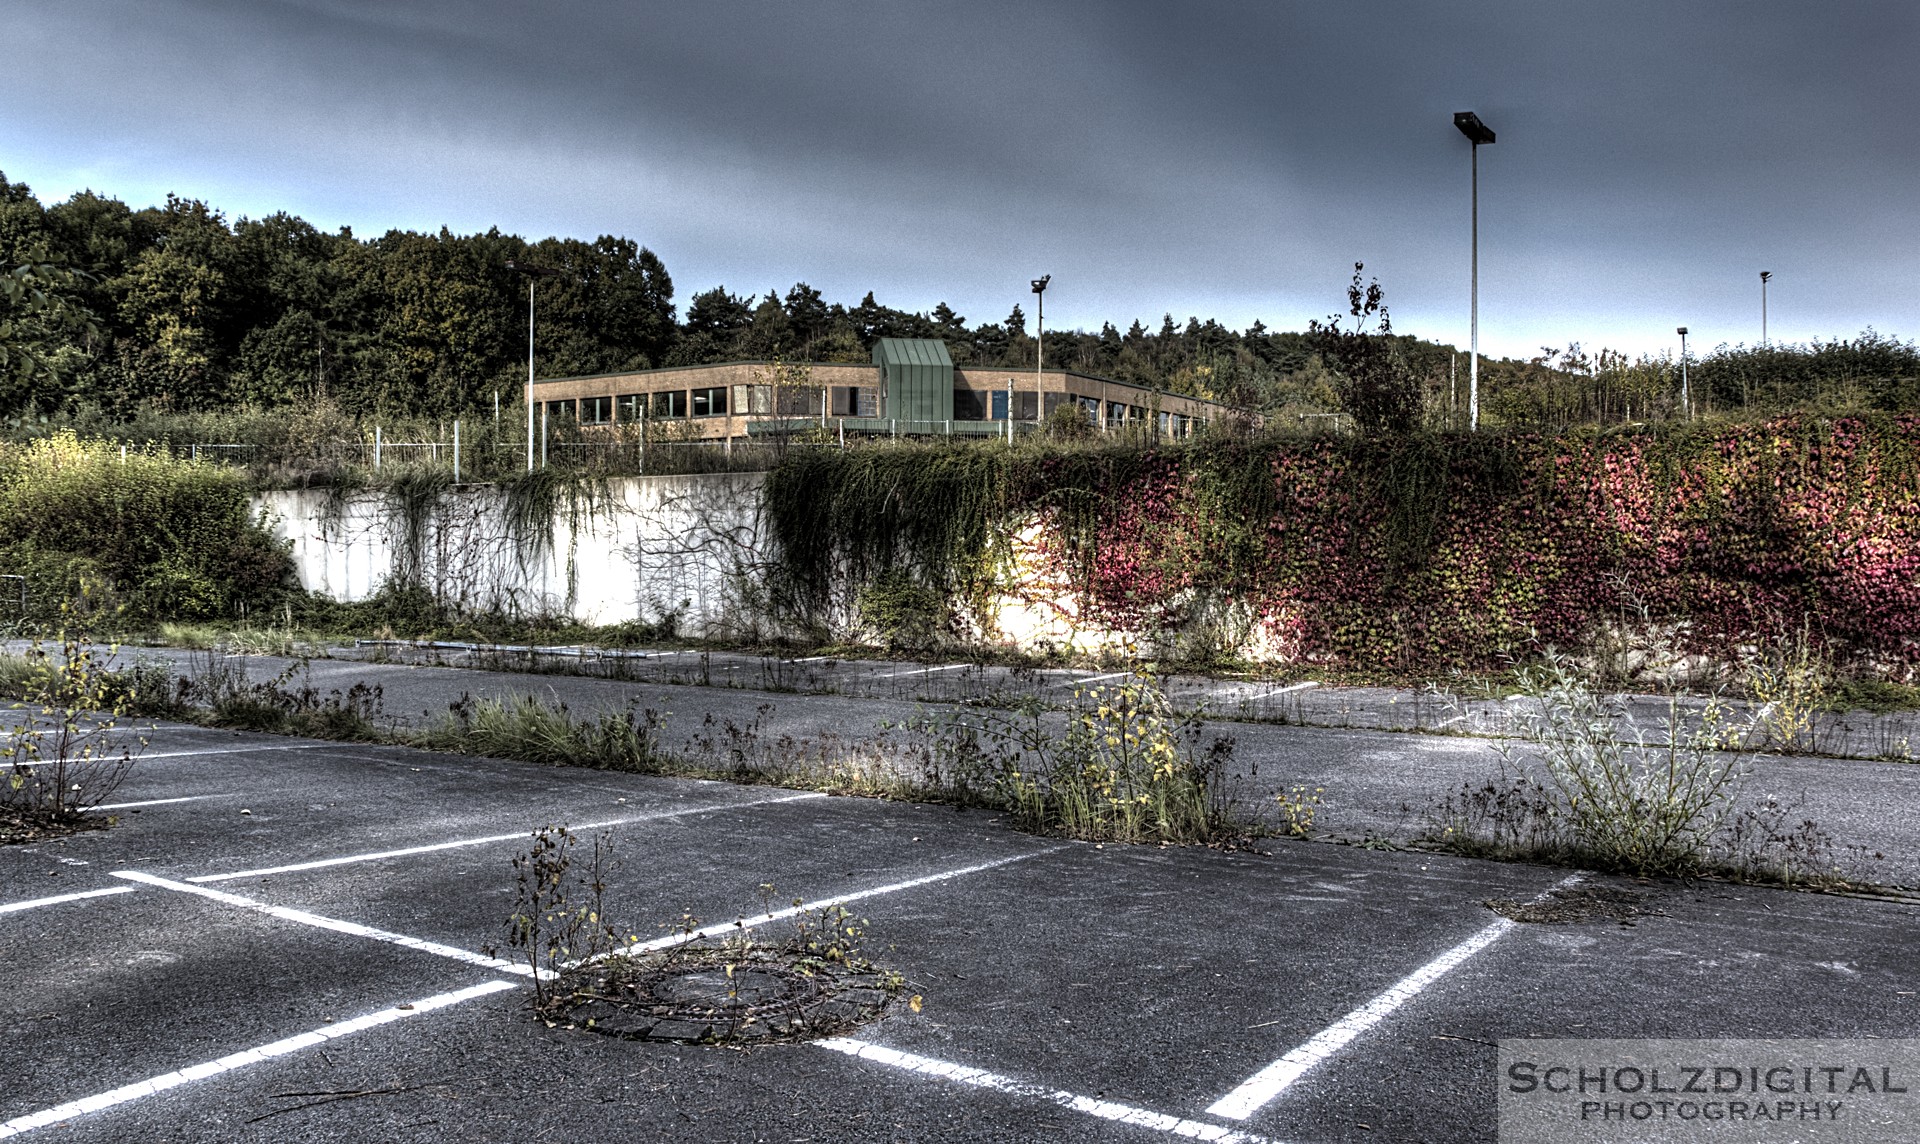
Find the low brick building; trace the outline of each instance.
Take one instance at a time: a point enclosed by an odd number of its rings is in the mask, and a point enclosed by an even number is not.
[[[677,440],[723,440],[767,437],[818,426],[838,434],[990,436],[1040,424],[1064,404],[1081,410],[1089,424],[1108,431],[1139,429],[1166,438],[1183,438],[1236,411],[1224,404],[1062,369],[1028,370],[955,366],[941,340],[886,338],[876,342],[872,364],[738,362],[535,381],[532,398],[545,421],[591,427],[623,427]]]

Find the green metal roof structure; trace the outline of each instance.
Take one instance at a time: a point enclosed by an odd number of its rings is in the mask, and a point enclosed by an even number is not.
[[[954,410],[954,366],[944,342],[936,339],[881,338],[874,344],[873,359],[881,371],[886,398],[883,413],[887,418],[908,421],[951,421]]]

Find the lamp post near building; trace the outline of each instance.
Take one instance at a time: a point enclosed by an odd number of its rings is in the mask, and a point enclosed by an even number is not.
[[[1473,111],[1465,111],[1454,114],[1454,124],[1472,143],[1471,263],[1471,324],[1470,331],[1471,349],[1469,394],[1470,416],[1470,430],[1477,430],[1479,408],[1477,379],[1478,367],[1477,242],[1478,225],[1477,198],[1477,146],[1495,143],[1495,133],[1477,118]]]
[[[1771,271],[1760,271],[1760,278],[1762,289],[1762,321],[1763,347],[1768,345],[1767,322],[1767,285],[1771,275]]]
[[[528,377],[526,395],[527,426],[526,463],[527,471],[533,471],[535,464],[535,430],[534,369],[535,331],[534,318],[534,293],[536,279],[544,277],[553,278],[562,277],[561,272],[550,268],[534,266],[523,266],[509,260],[506,264],[507,269],[527,277],[529,289]]]
[[[1043,366],[1044,312],[1044,292],[1050,280],[1050,275],[1044,275],[1037,279],[1031,280],[1031,288],[1036,297],[1036,424],[1041,420],[1043,409],[1044,380],[1042,371]],[[1012,415],[1011,409],[1008,415],[1011,421]]]
[[[1682,376],[1681,403],[1683,415],[1690,418],[1690,398],[1688,384],[1688,374],[1687,370],[1688,360],[1686,341],[1688,333],[1688,328],[1684,326],[1676,328],[1681,340],[1681,358]]]

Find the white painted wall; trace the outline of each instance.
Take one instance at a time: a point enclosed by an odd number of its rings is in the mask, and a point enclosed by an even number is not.
[[[461,485],[441,495],[425,522],[420,551],[420,582],[445,602],[476,611],[571,617],[585,623],[607,625],[636,620],[652,621],[677,610],[688,634],[734,635],[759,619],[742,613],[740,588],[765,560],[759,516],[761,474],[707,474],[613,479],[605,482],[606,495],[560,506],[544,535],[515,537],[506,499],[495,485]],[[404,513],[384,489],[356,490],[336,497],[325,490],[273,490],[255,498],[287,540],[302,587],[344,602],[366,600],[388,582],[406,549]]]

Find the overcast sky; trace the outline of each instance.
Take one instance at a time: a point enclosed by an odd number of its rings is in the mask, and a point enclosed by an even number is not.
[[[1571,341],[1659,352],[1686,323],[1698,348],[1760,338],[1759,270],[1771,270],[1770,331],[1775,340],[1920,331],[1916,178],[1920,173],[1920,4],[1737,0],[1715,3],[1407,2],[807,3],[617,0],[0,0],[7,66],[0,70],[0,168],[51,203],[85,187],[144,206],[175,192],[244,216],[286,211],[367,237],[389,228],[632,237],[664,258],[681,302],[714,285],[758,293],[804,280],[849,305],[871,288],[882,303],[922,311],[944,299],[973,321],[1002,318],[1046,272],[1049,327],[1193,316],[1290,330],[1341,305],[1353,261],[1379,277],[1401,331],[1467,344],[1470,149],[1450,115],[1472,108],[1499,136],[1480,156],[1482,352],[1522,354]]]

